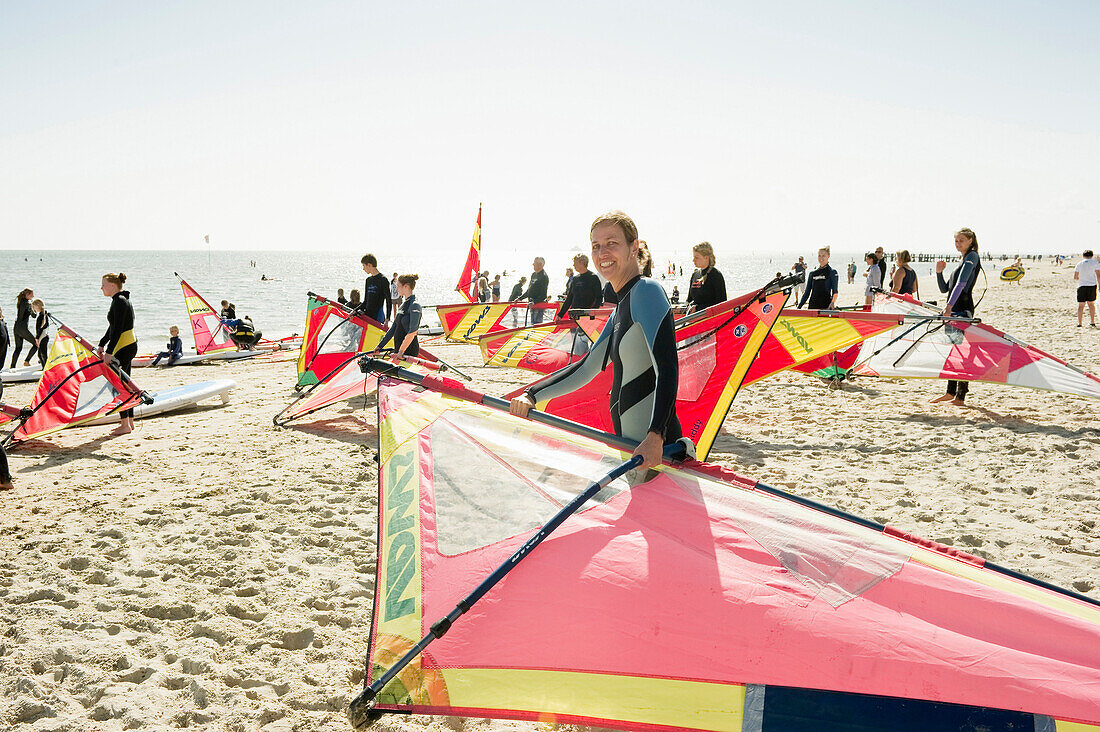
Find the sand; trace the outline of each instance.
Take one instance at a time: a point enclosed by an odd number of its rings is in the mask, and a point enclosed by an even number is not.
[[[240,383],[231,402],[141,421],[133,436],[109,437],[110,426],[71,429],[11,451],[16,490],[0,495],[0,724],[34,731],[195,727],[213,730],[349,730],[343,709],[360,688],[369,629],[375,565],[375,419],[373,401],[332,407],[292,428],[274,428],[270,418],[291,399],[295,363],[241,363],[136,371],[137,383],[150,389],[215,378],[234,378]],[[745,474],[1100,598],[1100,441],[1095,400],[975,383],[966,408],[929,404],[944,382],[865,379],[833,391],[811,377],[783,373],[745,389],[735,402],[711,458]],[[1001,283],[993,272],[978,313],[985,321],[1089,371],[1100,373],[1100,329],[1076,328],[1071,267],[1033,266],[1020,284]],[[452,345],[437,350],[475,376],[477,387],[499,394],[531,379],[524,372],[483,368],[476,347]],[[535,729],[538,725],[497,721],[389,716],[374,729]],[[29,400],[34,385],[7,387],[6,402]],[[860,300],[861,287],[844,285],[841,304]]]

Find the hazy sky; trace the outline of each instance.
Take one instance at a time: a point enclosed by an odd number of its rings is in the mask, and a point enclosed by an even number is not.
[[[611,207],[630,212],[655,251],[684,248],[706,238],[721,252],[810,251],[825,242],[845,251],[873,246],[949,252],[953,230],[970,225],[989,251],[1077,252],[1100,239],[1100,2],[970,2],[476,2],[49,2],[2,0],[0,21],[0,248],[200,248],[204,233],[220,248],[424,250],[449,253],[467,245],[479,202],[484,202],[483,247],[489,252],[586,246],[589,221]]]

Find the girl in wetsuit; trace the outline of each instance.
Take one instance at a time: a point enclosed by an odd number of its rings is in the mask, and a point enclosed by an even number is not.
[[[911,257],[908,250],[902,250],[896,253],[896,259],[898,266],[894,273],[891,285],[891,292],[904,295],[910,295],[919,300],[919,293],[917,273],[910,265]]]
[[[15,341],[10,367],[15,368],[24,340],[34,349],[35,339],[29,327],[29,322],[32,312],[31,301],[34,295],[32,289],[26,287],[17,297],[17,313],[13,328],[13,333]],[[33,352],[28,356],[24,366],[30,367],[30,357]]]
[[[800,310],[808,301],[810,310],[830,310],[834,309],[839,290],[839,276],[836,270],[829,265],[830,253],[830,247],[823,247],[818,250],[819,268],[809,273],[807,280],[807,286],[798,306]]]
[[[119,369],[127,375],[131,373],[132,360],[137,353],[137,343],[134,331],[134,311],[129,299],[131,292],[121,289],[126,280],[125,273],[106,273],[101,280],[101,290],[104,296],[112,299],[107,318],[109,327],[99,342],[97,354],[107,365],[116,360]],[[133,410],[129,409],[120,412],[120,425],[112,434],[127,434],[134,429]]]
[[[970,228],[962,228],[954,236],[955,247],[962,256],[962,262],[952,273],[949,280],[945,281],[943,274],[947,264],[943,259],[936,262],[937,283],[941,292],[949,294],[947,304],[942,312],[945,317],[955,316],[973,318],[976,306],[973,300],[972,293],[981,266],[976,235]],[[969,382],[965,381],[948,380],[946,393],[930,401],[941,402],[949,401],[956,406],[963,406],[969,389]],[[949,322],[944,328],[953,327]]]
[[[678,364],[671,307],[660,283],[641,276],[637,227],[623,212],[612,212],[597,219],[591,226],[592,260],[595,270],[605,277],[614,289],[616,309],[590,351],[581,359],[512,401],[510,411],[517,416],[525,416],[535,403],[568,393],[588,383],[611,362],[614,375],[610,399],[610,410],[616,434],[638,442],[635,454],[643,457],[642,469],[660,464],[663,446],[678,441],[683,434],[674,408],[678,382]]]
[[[46,363],[49,340],[49,316],[44,307],[44,302],[40,299],[34,299],[32,302],[32,307],[35,318],[35,327],[34,331],[35,339],[32,350],[28,355],[28,362],[37,353],[40,364],[44,368]]]
[[[716,259],[712,246],[705,241],[693,246],[693,261],[697,269],[691,276],[689,290],[686,301],[691,307],[692,312],[702,310],[727,300],[723,274],[715,269]]]
[[[393,323],[379,343],[377,350],[382,349],[392,338],[396,351],[396,357],[405,355],[415,357],[419,355],[419,347],[417,335],[422,316],[422,310],[413,293],[419,276],[415,274],[405,274],[398,277],[398,289],[403,301],[396,314]]]

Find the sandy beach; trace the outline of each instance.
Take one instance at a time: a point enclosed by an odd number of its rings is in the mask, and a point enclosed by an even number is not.
[[[331,407],[284,429],[270,421],[292,398],[295,361],[135,370],[134,379],[147,390],[224,377],[238,381],[230,405],[211,402],[196,409],[141,421],[131,436],[109,437],[110,427],[73,428],[9,451],[16,489],[0,495],[0,725],[40,731],[193,728],[216,730],[348,730],[344,709],[360,688],[370,625],[375,566],[376,432],[373,399]],[[1100,446],[1099,403],[1081,397],[974,383],[965,409],[928,401],[943,391],[943,382],[861,378],[835,391],[810,376],[782,373],[742,390],[732,407],[711,459],[754,478],[967,551],[1100,599]],[[999,262],[987,266],[988,289],[977,311],[982,320],[1090,372],[1100,373],[1100,328],[1076,328],[1071,266],[1034,265],[1018,285],[998,281]],[[475,345],[442,345],[436,351],[474,376],[476,387],[499,395],[533,379],[527,372],[484,368]],[[379,730],[535,729],[538,725],[495,721],[389,716],[374,726]],[[4,401],[22,405],[34,392],[34,384],[7,386]],[[862,285],[841,285],[841,305],[861,300]],[[934,297],[934,282],[924,278],[921,293]]]

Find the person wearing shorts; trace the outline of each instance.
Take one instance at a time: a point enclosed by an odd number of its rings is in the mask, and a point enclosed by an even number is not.
[[[1097,273],[1100,268],[1100,264],[1095,257],[1093,250],[1088,249],[1083,252],[1083,260],[1075,266],[1074,279],[1078,284],[1076,298],[1078,304],[1077,311],[1078,327],[1082,327],[1083,314],[1087,304],[1090,316],[1090,327],[1097,328],[1095,302],[1097,293],[1098,277]]]

